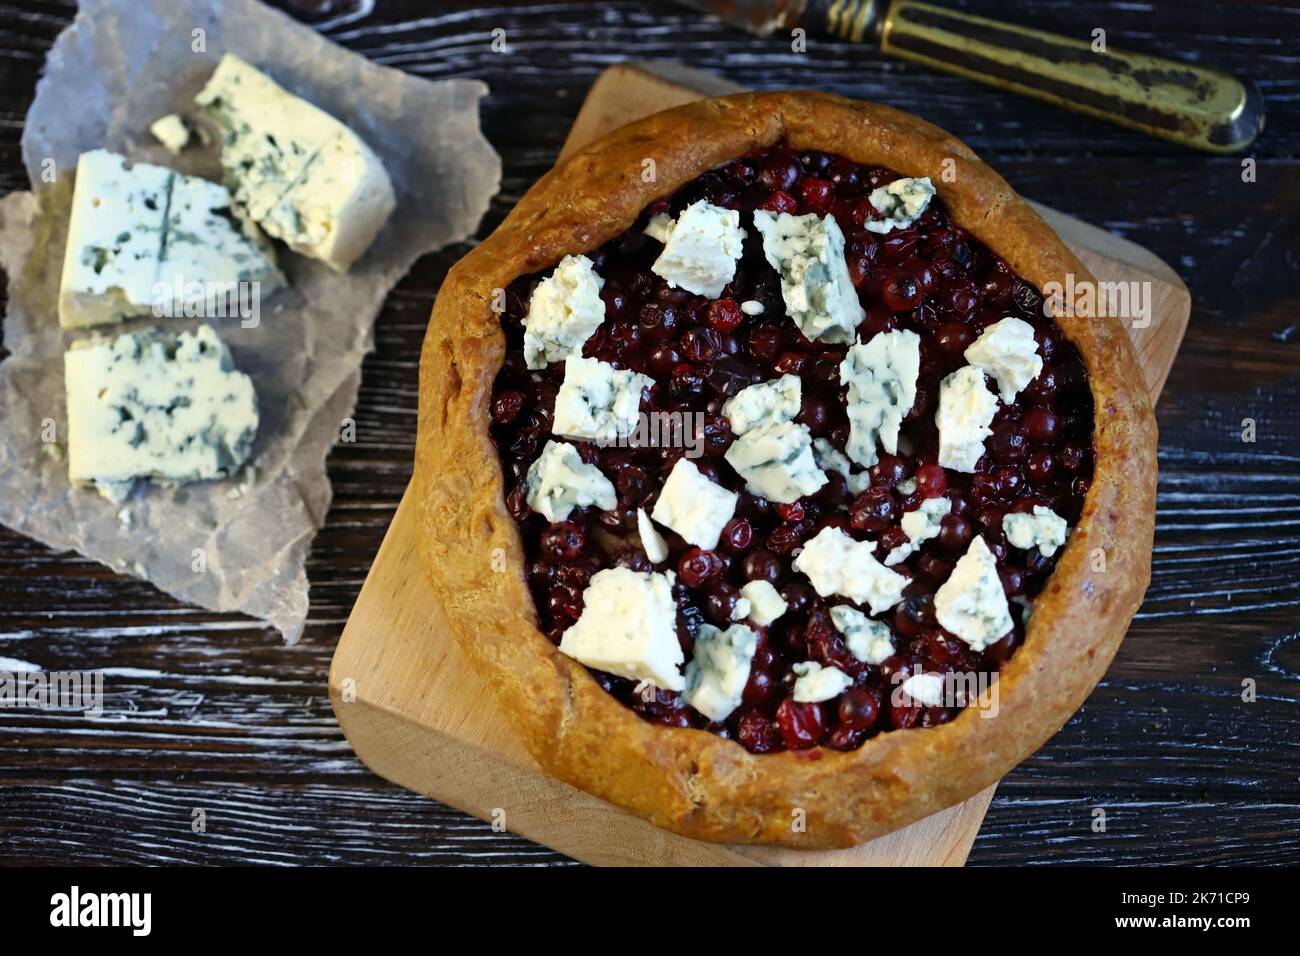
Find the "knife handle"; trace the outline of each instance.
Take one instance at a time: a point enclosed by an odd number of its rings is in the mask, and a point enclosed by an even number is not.
[[[1045,101],[1180,144],[1215,153],[1236,153],[1248,147],[1264,126],[1263,97],[1254,83],[1223,71],[1154,56],[1109,50],[1095,52],[1091,43],[1042,31],[1004,23],[913,0],[811,0],[804,12],[804,23],[816,17],[830,34],[855,41],[876,40],[884,52]]]

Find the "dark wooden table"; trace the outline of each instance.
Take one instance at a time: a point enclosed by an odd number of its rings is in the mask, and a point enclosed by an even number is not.
[[[1024,193],[1156,250],[1185,278],[1195,301],[1190,330],[1159,408],[1161,476],[1155,574],[1146,602],[1107,677],[1067,728],[1002,782],[970,863],[1300,863],[1300,306],[1300,6],[1283,4],[972,0],[963,8],[1086,38],[1100,26],[1111,44],[1214,63],[1255,77],[1268,100],[1268,130],[1253,148],[1258,180],[1243,184],[1240,158],[1206,157],[844,44],[813,41],[803,56],[660,1],[480,6],[408,0],[298,0],[287,7],[353,51],[428,78],[477,77],[494,89],[483,108],[483,127],[504,160],[504,184],[479,234],[484,235],[551,164],[588,86],[603,67],[628,57],[677,59],[754,87],[809,86],[885,102],[918,113],[964,138]],[[334,644],[411,472],[419,343],[440,278],[466,247],[452,247],[423,260],[390,297],[377,323],[377,350],[364,365],[356,443],[338,446],[328,462],[335,502],[310,554],[311,612],[302,643],[287,649],[269,627],[180,605],[138,581],[0,529],[0,656],[55,669],[105,669],[107,713],[99,720],[0,708],[0,861],[55,863],[323,863],[560,864],[566,858],[377,779],[350,753],[326,698],[326,673]],[[0,10],[0,192],[27,187],[18,140],[45,53],[76,10],[71,1],[9,0]],[[492,52],[491,33],[504,28],[510,52]],[[1241,439],[1246,418],[1255,421],[1255,442]],[[1106,832],[1092,830],[1097,808],[1105,810]],[[1242,700],[1246,680],[1257,688],[1253,703]]]

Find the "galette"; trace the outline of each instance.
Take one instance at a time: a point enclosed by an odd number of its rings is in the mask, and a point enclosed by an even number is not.
[[[813,848],[855,845],[974,795],[1038,747],[1082,704],[1113,656],[1150,580],[1157,442],[1150,402],[1124,327],[1059,294],[1094,280],[1044,221],[961,142],[919,119],[886,107],[813,93],[760,93],[695,102],[624,127],[565,160],[527,193],[500,227],[451,270],[435,305],[423,353],[416,476],[422,556],[450,628],[548,772],[680,834],[716,841]]]

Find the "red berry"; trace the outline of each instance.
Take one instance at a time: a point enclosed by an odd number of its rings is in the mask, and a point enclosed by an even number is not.
[[[721,332],[732,332],[743,322],[744,314],[735,300],[730,298],[722,298],[710,303],[708,310],[708,322],[711,327]]]
[[[788,698],[779,705],[776,715],[777,722],[786,745],[790,750],[805,749],[818,745],[825,732],[825,719],[822,707],[817,703],[796,703],[792,698]]]

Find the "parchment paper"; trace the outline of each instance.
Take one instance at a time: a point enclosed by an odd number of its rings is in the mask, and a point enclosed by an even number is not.
[[[323,463],[332,443],[347,435],[364,356],[373,346],[372,324],[385,295],[420,255],[471,236],[500,182],[500,160],[479,130],[478,103],[488,88],[478,81],[429,82],[372,64],[252,0],[87,0],[51,51],[22,135],[23,158],[36,193],[14,193],[0,201],[0,260],[10,279],[3,345],[13,353],[0,364],[0,522],[55,548],[69,548],[147,580],[183,601],[220,611],[241,611],[269,621],[292,644],[301,634],[308,607],[304,562],[310,541],[324,519],[332,494]],[[379,154],[395,185],[398,207],[371,249],[344,275],[282,249],[279,259],[292,287],[264,300],[258,328],[243,328],[238,317],[211,321],[257,389],[261,420],[250,468],[229,481],[196,483],[170,488],[142,483],[124,505],[113,505],[92,489],[70,487],[60,446],[67,440],[62,352],[87,331],[65,332],[58,327],[55,303],[76,163],[80,152],[102,146],[131,157],[219,180],[216,146],[171,157],[148,133],[149,123],[170,112],[194,115],[192,100],[226,50],[236,53],[350,126]],[[148,319],[95,330],[112,334],[153,324],[177,331],[195,326],[196,320]]]

